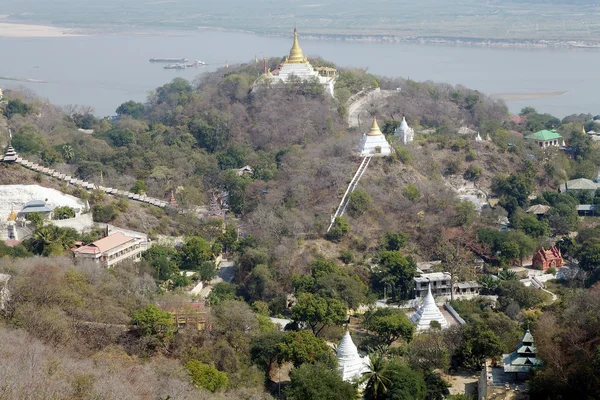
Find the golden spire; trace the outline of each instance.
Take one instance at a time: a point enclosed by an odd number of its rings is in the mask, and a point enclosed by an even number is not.
[[[288,57],[286,62],[289,63],[304,63],[306,60],[300,47],[298,41],[298,37],[297,30],[295,27],[294,32],[294,41]]]
[[[16,221],[17,217],[17,215],[14,210],[15,209],[11,208],[11,212],[8,217],[7,220],[10,221]]]
[[[585,126],[582,126],[582,130],[583,134],[587,134],[585,130]]]
[[[376,116],[373,117],[373,122],[369,132],[366,134],[369,136],[376,136],[383,135],[377,123]]]
[[[225,68],[228,69],[229,67],[228,62],[226,59]]]

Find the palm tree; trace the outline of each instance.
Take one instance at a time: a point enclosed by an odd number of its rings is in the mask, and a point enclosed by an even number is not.
[[[386,358],[382,355],[377,353],[373,353],[370,358],[369,369],[366,373],[364,373],[361,379],[361,384],[366,382],[364,393],[364,398],[367,400],[375,400],[382,399],[387,390],[391,380],[387,377],[386,370],[386,364],[387,366]]]
[[[62,155],[66,162],[69,163],[73,159],[74,155],[74,151],[73,147],[67,144],[66,144],[62,146]]]
[[[498,273],[498,278],[501,280],[509,281],[510,280],[517,280],[519,279],[516,273],[516,272],[513,271],[505,268],[506,269],[504,269]]]

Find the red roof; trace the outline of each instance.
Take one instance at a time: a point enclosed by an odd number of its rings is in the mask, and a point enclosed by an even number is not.
[[[547,249],[547,250],[542,247],[535,253],[534,258],[536,257],[541,259],[545,261],[558,260],[562,260],[562,256],[559,249],[555,246],[551,247],[553,248]]]
[[[21,242],[21,241],[13,239],[8,239],[3,242],[7,245],[7,246],[12,247],[19,245]]]
[[[127,236],[121,232],[116,232],[104,238],[94,242],[88,245],[77,248],[73,250],[74,253],[83,254],[94,254],[103,253],[129,242],[134,240],[136,238]]]

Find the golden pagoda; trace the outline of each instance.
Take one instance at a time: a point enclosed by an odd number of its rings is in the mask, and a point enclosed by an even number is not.
[[[11,209],[11,213],[9,215],[7,219],[8,221],[12,222],[16,221],[17,217],[17,213],[13,210],[15,209]]]
[[[372,125],[369,132],[366,134],[369,136],[376,136],[383,135],[378,125],[376,118],[376,116],[374,116]]]
[[[299,45],[298,40],[298,35],[297,30],[298,29],[294,28],[294,41],[288,57],[286,59],[286,63],[298,64],[307,62],[306,58],[303,54],[302,50]]]

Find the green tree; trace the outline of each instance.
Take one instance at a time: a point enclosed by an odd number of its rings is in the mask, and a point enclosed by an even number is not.
[[[405,247],[408,238],[407,234],[399,232],[398,233],[386,232],[382,240],[382,246],[383,250],[393,251],[397,251]]]
[[[388,389],[383,397],[373,398],[373,400],[377,399],[390,400],[424,400],[427,394],[427,388],[422,376],[418,372],[411,369],[407,366],[401,363],[398,359],[394,359],[387,364],[385,368],[385,375],[389,378],[390,382]],[[365,400],[372,400],[369,397]]]
[[[370,400],[383,399],[391,383],[390,379],[386,373],[386,359],[380,354],[374,353],[370,355],[368,371],[361,376],[361,383],[365,383],[364,398]]]
[[[116,110],[116,113],[121,116],[124,115],[128,115],[135,119],[139,119],[143,116],[145,109],[143,104],[131,100],[121,104]]]
[[[32,237],[24,242],[25,247],[34,254],[45,256],[55,256],[62,255],[66,249],[67,250],[73,247],[75,242],[78,238],[78,234],[76,230],[71,228],[62,228],[51,224],[37,228]]]
[[[153,304],[150,304],[145,307],[137,311],[133,316],[131,323],[136,326],[142,336],[152,336],[157,338],[162,341],[171,339],[174,335],[177,328],[173,317],[169,312],[163,311]]]
[[[420,197],[420,192],[416,185],[412,184],[409,184],[403,188],[402,193],[407,199],[414,202],[415,201]]]
[[[17,152],[21,153],[32,154],[37,154],[41,153],[46,146],[46,142],[45,138],[40,135],[35,128],[29,125],[26,125],[21,128],[14,134],[11,142]]]
[[[194,270],[198,270],[205,261],[212,261],[212,249],[209,243],[204,238],[197,236],[192,236],[187,239],[182,248],[182,264],[183,268]]]
[[[224,302],[232,300],[237,300],[240,298],[236,294],[236,285],[231,284],[226,282],[217,282],[213,287],[207,298],[207,302],[211,305],[215,306],[219,305]]]
[[[320,277],[316,279],[314,288],[317,294],[324,297],[340,300],[346,304],[348,308],[356,309],[362,304],[367,303],[367,286],[357,278],[348,276],[344,274],[333,273],[326,276]]]
[[[63,158],[67,163],[71,163],[75,156],[75,152],[72,146],[67,144],[66,144],[61,147],[61,153]]]
[[[219,371],[214,367],[209,365],[204,364],[196,360],[193,360],[186,363],[185,367],[189,372],[191,381],[196,387],[208,390],[212,392],[227,388],[228,384],[228,379],[227,374]]]
[[[281,347],[284,337],[284,333],[277,331],[270,331],[262,334],[252,339],[250,350],[250,356],[252,363],[257,365],[268,375],[273,365],[278,362],[278,360],[283,359],[281,352]]]
[[[41,227],[44,223],[44,217],[41,213],[37,212],[31,212],[33,213],[28,213],[26,216],[26,220],[32,222],[35,227],[37,228]]]
[[[137,180],[135,184],[130,188],[130,192],[137,194],[142,194],[146,192],[147,191],[147,187],[146,183],[142,180]]]
[[[172,248],[160,245],[152,245],[149,249],[142,253],[142,258],[150,264],[154,272],[153,277],[156,279],[161,281],[174,280],[180,275],[180,271],[179,267],[180,259],[179,254]]]
[[[346,309],[345,305],[341,301],[334,299],[326,298],[310,293],[301,293],[295,306],[291,310],[291,316],[294,321],[299,322],[305,322],[311,329],[314,334],[318,335],[325,326],[332,325],[341,325],[347,320]]]
[[[336,217],[333,225],[329,231],[326,235],[326,239],[335,242],[339,242],[343,237],[347,236],[350,230],[350,226],[346,219],[342,217]]]
[[[362,325],[368,330],[375,333],[382,342],[389,346],[394,342],[401,338],[408,343],[412,340],[414,330],[414,326],[408,319],[405,314],[401,310],[389,308],[382,308],[366,314]]]
[[[360,190],[356,190],[350,194],[348,202],[348,212],[351,216],[356,217],[360,216],[366,212],[371,208],[373,204],[373,200],[371,196],[366,192]]]
[[[117,147],[126,147],[136,143],[135,133],[128,128],[124,129],[117,129],[110,131],[109,136],[113,143]]]
[[[298,368],[294,369],[290,375],[291,379],[290,386],[285,390],[286,400],[347,400],[357,398],[357,390],[351,383],[343,381],[340,375],[335,371],[321,364],[304,364]]]
[[[374,272],[374,283],[377,289],[382,291],[386,285],[390,285],[394,296],[403,299],[409,298],[412,293],[413,282],[412,281],[416,274],[417,270],[416,264],[411,257],[406,257],[398,251],[382,251],[378,257],[378,267]]]
[[[462,343],[457,352],[462,364],[467,367],[478,370],[486,358],[492,358],[500,356],[504,350],[504,346],[496,334],[482,323],[477,323],[463,327]]]
[[[45,165],[50,167],[53,166],[58,163],[63,161],[62,158],[61,154],[53,148],[46,148],[41,151],[40,156]]]
[[[295,367],[308,363],[321,363],[335,368],[336,363],[336,359],[331,349],[324,340],[314,335],[311,331],[305,330],[299,331],[292,331],[285,334],[279,344],[278,355],[280,362],[285,361],[292,362]]]
[[[456,217],[456,225],[461,226],[467,226],[471,224],[476,215],[476,206],[472,202],[468,201],[463,201],[459,203],[454,206]]]
[[[7,119],[11,119],[13,115],[19,114],[25,116],[32,111],[32,106],[23,102],[22,100],[17,98],[18,99],[10,99],[4,108],[4,114]]]
[[[76,216],[75,210],[72,208],[68,206],[64,206],[60,207],[56,207],[53,211],[53,219],[58,220],[62,220],[66,219],[73,218]]]
[[[427,394],[424,400],[445,400],[447,395],[450,393],[448,389],[451,385],[447,382],[437,373],[427,369],[424,373],[424,378],[425,384],[427,388]]]
[[[415,336],[413,340],[408,345],[406,349],[406,356],[409,366],[415,369],[426,370],[431,370],[438,369],[444,371],[448,369],[450,365],[450,353],[447,345],[445,341],[444,333],[438,330],[434,331],[430,330],[429,332]]]
[[[118,217],[120,213],[118,207],[112,203],[107,205],[97,204],[92,207],[92,217],[95,222],[101,222],[106,223],[110,222],[114,220]]]

